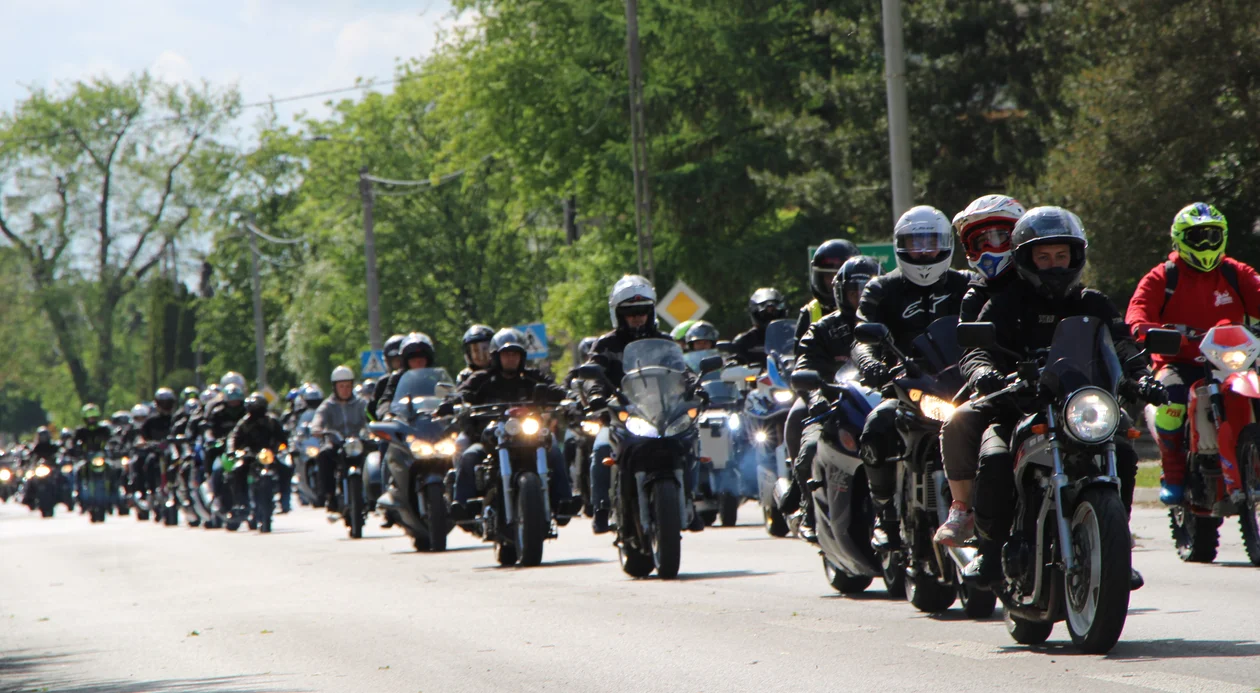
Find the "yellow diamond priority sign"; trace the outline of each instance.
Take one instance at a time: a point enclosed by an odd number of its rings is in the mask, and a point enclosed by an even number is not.
[[[680,279],[659,303],[659,315],[672,326],[676,326],[684,321],[700,319],[710,307],[709,303]]]

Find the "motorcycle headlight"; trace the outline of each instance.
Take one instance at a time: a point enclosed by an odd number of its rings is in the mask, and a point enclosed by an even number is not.
[[[656,427],[643,418],[636,416],[632,416],[627,419],[626,424],[627,430],[634,435],[641,437],[646,437],[655,438],[660,437]]]
[[[741,426],[741,419],[739,414],[735,413],[728,418],[727,423],[728,428],[732,431],[738,431]]]
[[[319,453],[319,448],[316,446],[306,446],[305,452],[307,457],[316,457]]]
[[[538,433],[541,428],[541,422],[536,418],[530,417],[524,419],[521,423],[521,430],[524,435],[532,436]]]
[[[13,475],[10,469],[5,468],[0,470],[0,482],[6,482],[10,481]]]
[[[947,422],[952,415],[956,407],[950,402],[930,394],[924,393],[921,398],[919,403],[920,409],[925,416],[939,422]]]
[[[667,427],[664,434],[667,437],[678,435],[686,431],[692,425],[693,420],[689,413],[684,413],[672,421]]]
[[[583,421],[581,424],[581,429],[583,433],[591,437],[594,437],[598,435],[602,429],[602,424],[597,421]]]
[[[522,430],[522,426],[520,420],[513,418],[509,418],[503,425],[504,432],[509,436],[516,436],[520,434]]]
[[[437,454],[446,457],[454,455],[456,451],[456,446],[454,438],[449,438],[438,442],[434,445],[434,449]]]
[[[51,469],[45,465],[39,465],[35,471],[35,476],[41,478],[47,477],[51,473]]]
[[[356,438],[350,438],[344,443],[343,450],[346,456],[351,457],[357,457],[363,454],[364,449],[364,445],[362,441]]]
[[[128,456],[125,456],[121,458],[121,463],[124,467],[129,465],[131,460]]]
[[[434,453],[434,446],[427,442],[413,437],[409,443],[409,447],[413,456],[418,458],[425,457],[431,457]]]
[[[795,394],[790,390],[783,389],[773,391],[773,399],[778,403],[788,403],[795,399]]]
[[[760,444],[767,442],[769,437],[767,433],[762,430],[758,430],[754,435],[754,441]]]
[[[1108,439],[1115,433],[1120,419],[1118,403],[1110,394],[1100,389],[1091,387],[1080,390],[1070,396],[1063,411],[1069,433],[1082,442],[1090,444],[1098,443]]]
[[[71,474],[73,471],[73,464],[63,464],[61,467],[61,472],[64,474]]]
[[[274,453],[268,449],[264,449],[259,452],[257,458],[260,464],[264,465],[268,465],[274,462],[275,458]]]
[[[1241,370],[1246,367],[1248,360],[1248,356],[1246,351],[1240,350],[1214,351],[1210,355],[1215,357],[1215,360],[1229,371],[1234,372]]]
[[[105,465],[105,459],[102,457],[95,457],[92,461],[92,465],[96,467],[101,467]]]

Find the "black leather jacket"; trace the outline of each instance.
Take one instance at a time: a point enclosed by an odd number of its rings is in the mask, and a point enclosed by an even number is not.
[[[856,316],[837,311],[829,314],[809,326],[797,347],[797,356],[795,368],[799,370],[812,370],[818,372],[825,382],[832,382],[837,371],[849,361],[854,343],[853,330]],[[815,402],[817,397],[830,398],[820,391],[815,391],[811,396],[811,402]]]
[[[588,362],[598,365],[603,369],[605,374],[614,386],[619,386],[624,374],[622,356],[627,345],[639,339],[657,338],[662,339],[670,339],[669,335],[658,331],[652,332],[642,335],[637,335],[624,330],[615,330],[600,336],[592,347]],[[602,383],[596,383],[592,388],[593,392],[606,395],[605,388]]]
[[[935,284],[925,287],[917,285],[905,278],[898,268],[891,272],[871,279],[862,293],[857,313],[857,323],[879,322],[888,328],[896,346],[904,352],[908,351],[914,338],[923,333],[932,322],[940,318],[959,314],[962,299],[974,274],[951,269]],[[883,359],[882,349],[877,345],[857,344],[853,349],[853,358],[860,369]]]

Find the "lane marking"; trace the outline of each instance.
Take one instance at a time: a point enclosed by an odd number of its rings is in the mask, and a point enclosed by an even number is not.
[[[1162,691],[1166,693],[1253,693],[1257,689],[1251,686],[1183,675],[1154,672],[1135,672],[1115,674],[1089,675],[1091,679]]]
[[[844,622],[797,618],[792,620],[784,620],[766,621],[768,625],[819,633],[840,633],[874,629],[872,628]]]
[[[950,641],[948,642],[927,642],[907,643],[909,647],[954,657],[960,657],[977,661],[1002,660],[1031,656],[1033,653],[1023,649],[1010,649],[973,641]]]

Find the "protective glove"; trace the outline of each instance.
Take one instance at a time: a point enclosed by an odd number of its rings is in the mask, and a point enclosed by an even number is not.
[[[606,397],[599,396],[597,397],[592,397],[589,401],[589,410],[593,412],[601,411],[607,407],[608,402]]]
[[[1144,375],[1136,383],[1138,397],[1143,400],[1152,405],[1158,406],[1168,403],[1168,398],[1167,391],[1163,384],[1156,379],[1151,375]]]
[[[823,399],[820,398],[810,404],[808,412],[809,418],[816,418],[828,412],[831,408],[831,403]]]
[[[457,400],[444,400],[438,407],[434,413],[438,416],[447,416],[453,414],[457,403]]]
[[[992,369],[987,369],[975,376],[972,381],[973,388],[982,395],[988,395],[1003,389],[1006,385],[1006,377],[1001,373]]]
[[[889,370],[883,363],[877,361],[864,365],[861,369],[861,378],[864,383],[870,387],[875,388],[880,388],[889,382],[891,378],[891,374]]]

